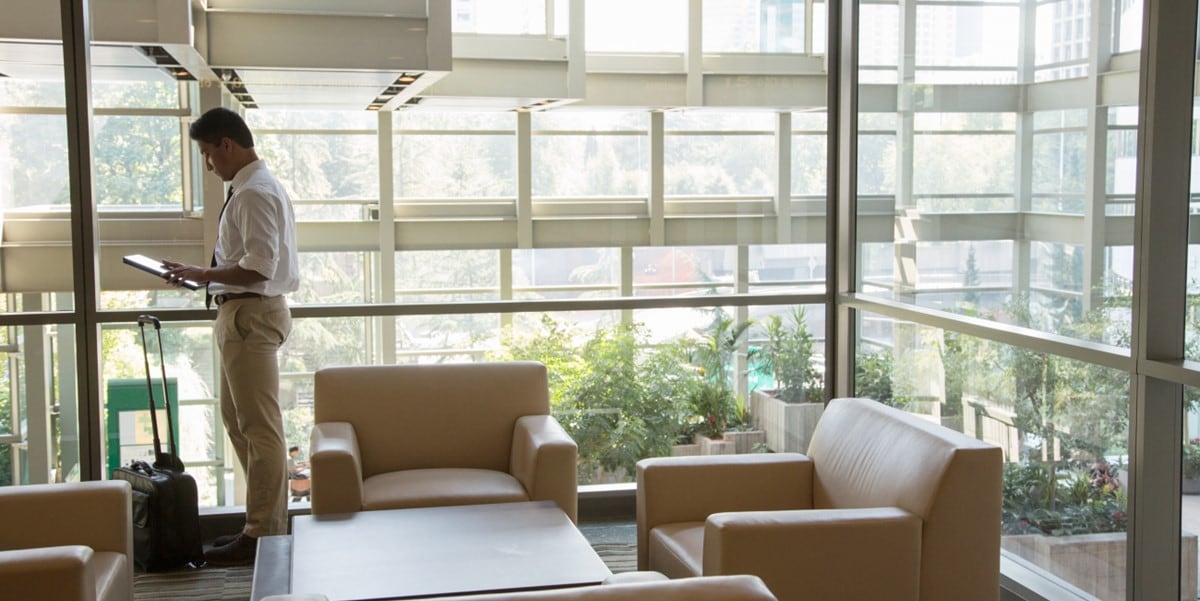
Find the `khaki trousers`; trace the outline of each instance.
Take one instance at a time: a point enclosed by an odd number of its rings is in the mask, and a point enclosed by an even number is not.
[[[229,300],[219,305],[214,334],[221,356],[221,369],[219,382],[222,419],[248,483],[245,534],[254,537],[287,534],[287,458],[279,399],[279,378],[278,351],[291,331],[291,318],[284,296]]]

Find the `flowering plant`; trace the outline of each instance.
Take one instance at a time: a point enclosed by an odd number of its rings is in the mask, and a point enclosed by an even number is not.
[[[1200,437],[1196,437],[1184,442],[1182,454],[1182,466],[1183,476],[1188,479],[1200,479]]]
[[[1125,531],[1127,527],[1127,497],[1115,474],[1115,470],[1104,461],[1089,465],[1081,462],[1067,462],[1057,465],[1040,462],[1006,463],[1004,469],[1002,511],[1002,533],[1007,534],[1043,534],[1052,536]]]

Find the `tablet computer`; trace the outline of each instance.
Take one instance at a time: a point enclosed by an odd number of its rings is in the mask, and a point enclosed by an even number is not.
[[[124,263],[152,274],[164,279],[168,269],[163,265],[161,261],[137,254],[123,256]],[[204,285],[191,280],[182,280],[182,286],[191,290],[197,290],[204,287]]]

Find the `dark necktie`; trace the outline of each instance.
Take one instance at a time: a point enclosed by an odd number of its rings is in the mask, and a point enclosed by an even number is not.
[[[220,224],[223,218],[224,213],[233,195],[234,190],[233,190],[232,186],[228,189],[226,199],[223,205],[218,218],[218,233]],[[211,309],[213,297],[213,295],[208,291],[209,283],[206,283],[206,298],[205,303],[206,309]],[[217,267],[216,252],[216,246],[217,242],[215,240],[213,253],[210,262],[210,267]],[[218,242],[219,240],[219,232],[218,234]]]

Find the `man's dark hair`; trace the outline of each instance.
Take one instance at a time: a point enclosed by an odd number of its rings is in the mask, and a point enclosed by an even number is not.
[[[300,450],[299,446],[296,446],[294,445],[290,447],[288,451],[289,453],[294,451],[298,452]]]
[[[242,147],[248,149],[254,147],[253,137],[250,130],[243,119],[237,113],[225,108],[215,108],[205,113],[190,125],[189,132],[190,139],[216,145],[224,138],[229,138]]]

